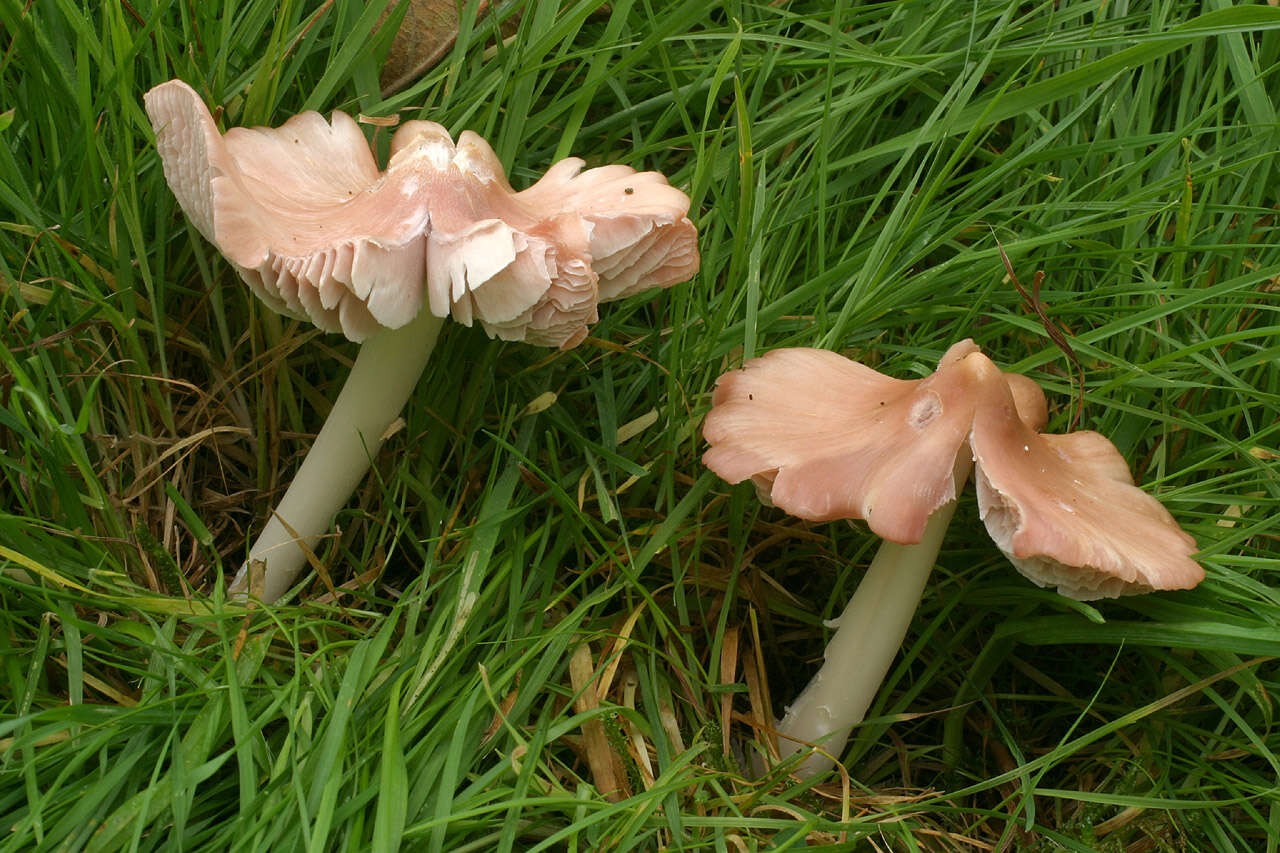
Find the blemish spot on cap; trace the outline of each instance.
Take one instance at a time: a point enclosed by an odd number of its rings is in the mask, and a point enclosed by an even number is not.
[[[913,403],[907,418],[908,424],[916,430],[922,430],[942,414],[943,408],[941,400],[934,393],[929,392]]]

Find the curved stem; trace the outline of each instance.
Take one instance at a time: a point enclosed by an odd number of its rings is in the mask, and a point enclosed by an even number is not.
[[[814,743],[823,751],[811,754],[793,772],[806,777],[833,768],[833,756],[840,756],[853,726],[862,721],[900,647],[917,608],[957,502],[951,501],[937,510],[928,520],[920,544],[882,543],[854,595],[836,623],[838,627],[824,652],[824,664],[778,722],[780,756],[784,759]],[[955,478],[957,494],[961,489],[970,469],[966,452],[964,465],[956,465]]]
[[[425,307],[411,323],[399,329],[381,331],[362,345],[353,367],[329,415],[297,474],[251,549],[249,556],[230,586],[232,596],[243,599],[249,592],[250,564],[259,561],[265,564],[260,592],[255,575],[252,591],[268,603],[277,599],[293,584],[307,558],[300,541],[312,550],[365,475],[387,429],[403,409],[432,353],[443,321]]]

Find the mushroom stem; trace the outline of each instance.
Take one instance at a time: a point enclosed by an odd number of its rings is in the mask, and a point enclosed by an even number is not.
[[[804,778],[831,769],[842,750],[854,725],[861,722],[899,650],[917,608],[957,503],[953,499],[930,515],[920,543],[907,545],[883,541],[851,600],[835,623],[838,628],[825,649],[823,665],[778,722],[779,750],[782,760],[812,744],[820,746],[792,771]],[[956,494],[962,489],[971,465],[966,448],[954,472]]]
[[[366,473],[389,427],[403,409],[434,349],[443,320],[424,307],[413,321],[400,328],[381,331],[361,346],[353,367],[325,423],[284,496],[250,550],[249,556],[230,586],[231,596],[241,600],[249,594],[250,564],[260,561],[265,565],[260,592],[255,577],[252,592],[268,603],[276,600],[293,584],[306,560],[306,550],[313,550]]]

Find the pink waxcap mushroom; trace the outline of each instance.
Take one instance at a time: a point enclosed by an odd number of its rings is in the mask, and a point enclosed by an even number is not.
[[[816,349],[780,349],[753,360],[719,378],[704,426],[706,466],[731,483],[750,478],[763,499],[795,516],[816,521],[862,517],[884,539],[855,594],[838,619],[821,668],[776,724],[782,757],[819,742],[827,752],[808,755],[795,770],[805,776],[831,767],[853,727],[862,721],[905,636],[952,517],[957,487],[975,469],[981,515],[998,547],[1024,575],[1069,597],[1088,599],[1195,586],[1205,573],[1189,556],[1197,546],[1156,500],[1135,487],[1123,458],[1107,440],[1092,431],[1056,436],[1039,434],[1049,418],[1043,391],[1029,379],[1002,371],[968,339],[949,348],[934,374],[919,380],[895,380],[836,354]]]
[[[312,111],[295,116],[278,128],[235,128],[220,135],[202,99],[186,84],[175,79],[148,92],[145,100],[168,181],[196,227],[223,252],[258,296],[272,308],[360,341],[379,329],[405,326],[428,302],[431,312],[470,325],[478,321],[491,336],[565,348],[582,341],[601,301],[686,280],[698,270],[696,230],[687,217],[689,199],[657,173],[639,173],[623,165],[591,170],[576,178],[582,161],[564,160],[524,194],[513,191],[493,150],[477,135],[464,131],[455,144],[440,124],[409,121],[393,136],[389,168],[380,172],[362,131],[350,117],[336,110],[329,121]]]
[[[971,441],[980,514],[996,544],[1020,572],[1042,587],[1056,587],[1062,595],[1081,600],[1194,587],[1204,578],[1204,569],[1190,557],[1198,548],[1158,500],[1134,486],[1126,461],[1110,441],[1096,432],[1083,431],[1062,435],[1041,434],[1013,414],[1011,398],[993,387],[989,392],[996,400],[977,408]]]
[[[703,431],[711,447],[703,456],[704,464],[731,484],[749,478],[779,508],[804,520],[865,519],[872,531],[886,539],[905,544],[919,542],[930,514],[957,496],[953,468],[971,430],[975,404],[991,375],[1004,376],[968,339],[949,348],[935,374],[920,380],[897,380],[830,351],[803,348],[775,350],[720,378]],[[1034,397],[1024,389],[1019,395],[1034,409]]]

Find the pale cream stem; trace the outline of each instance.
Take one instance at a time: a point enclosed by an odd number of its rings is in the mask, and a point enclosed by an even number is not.
[[[833,757],[840,757],[852,728],[862,721],[902,644],[920,600],[956,505],[954,499],[931,514],[919,544],[882,543],[850,602],[836,621],[837,629],[826,648],[823,666],[790,706],[777,726],[779,753],[784,760],[795,752],[809,749],[806,743],[817,744],[822,751],[815,751],[793,771],[805,777],[833,768]],[[965,461],[955,466],[955,491],[959,494],[972,466],[967,445],[960,451]]]
[[[401,328],[381,331],[362,344],[352,369],[326,421],[286,493],[250,550],[249,559],[240,569],[230,587],[232,597],[243,600],[247,596],[250,562],[263,561],[262,590],[254,579],[253,591],[268,603],[277,600],[295,582],[307,559],[299,540],[313,551],[366,473],[381,444],[383,436],[404,407],[432,353],[444,320],[424,307],[413,321]]]

